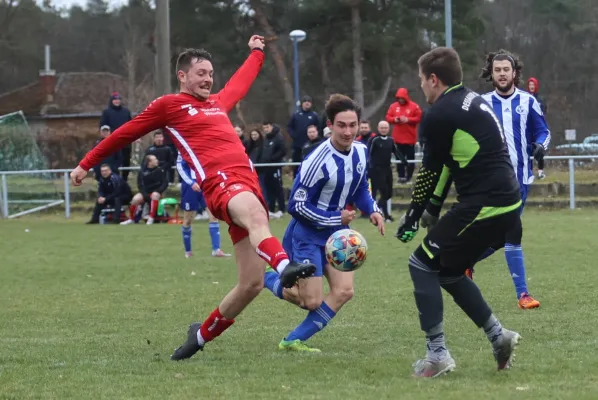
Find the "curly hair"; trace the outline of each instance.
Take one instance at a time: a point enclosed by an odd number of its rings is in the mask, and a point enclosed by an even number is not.
[[[493,61],[510,61],[513,69],[515,70],[514,85],[518,87],[522,79],[523,63],[518,56],[504,49],[501,49],[496,52],[491,52],[487,54],[486,61],[484,66],[481,71],[480,78],[484,79],[489,82],[492,82]]]

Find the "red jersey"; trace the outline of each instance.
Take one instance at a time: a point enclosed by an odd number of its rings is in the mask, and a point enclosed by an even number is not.
[[[247,93],[260,71],[264,61],[264,52],[258,49],[254,49],[244,63],[230,79],[221,91],[210,96],[206,101],[202,101],[189,94],[182,93],[165,95],[156,99],[138,116],[117,129],[86,155],[79,165],[87,171],[109,155],[153,130],[162,129],[168,133],[183,158],[194,170],[200,184],[207,178],[236,167],[253,168],[242,144],[237,135],[229,118],[228,114]]]

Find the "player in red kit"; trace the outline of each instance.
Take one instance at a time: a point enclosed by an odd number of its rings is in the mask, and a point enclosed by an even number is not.
[[[180,54],[177,61],[176,73],[180,84],[179,94],[169,94],[156,99],[137,117],[116,130],[91,151],[85,157],[70,175],[74,185],[80,185],[88,170],[110,154],[150,132],[160,128],[169,134],[185,161],[193,168],[212,214],[229,225],[229,233],[233,242],[239,274],[238,283],[203,323],[194,323],[189,327],[187,341],[173,353],[170,359],[179,360],[189,358],[234,323],[234,319],[260,292],[263,286],[265,267],[264,260],[278,272],[281,285],[291,287],[300,279],[312,276],[315,272],[315,265],[290,262],[280,243],[270,232],[266,205],[261,193],[258,177],[227,115],[246,94],[260,71],[264,61],[264,37],[253,35],[248,44],[252,53],[218,94],[210,94],[213,82],[213,69],[210,55],[206,50],[188,49]]]

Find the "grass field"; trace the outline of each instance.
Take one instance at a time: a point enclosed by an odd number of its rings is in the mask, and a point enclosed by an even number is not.
[[[324,351],[319,355],[277,353],[277,342],[305,316],[305,312],[275,298],[267,290],[240,316],[234,326],[189,362],[170,362],[169,355],[184,339],[188,323],[205,317],[236,282],[236,272],[232,261],[202,256],[210,250],[206,223],[197,223],[194,229],[195,259],[184,259],[178,225],[132,226],[84,226],[82,218],[68,222],[60,218],[36,217],[0,222],[0,399],[50,398],[55,399],[419,399],[598,399],[598,374],[596,321],[598,258],[595,211],[525,212],[525,247],[530,288],[543,305],[539,310],[519,311],[502,252],[479,265],[475,277],[491,306],[506,327],[520,332],[524,338],[513,370],[497,373],[486,336],[467,319],[450,299],[445,298],[445,329],[451,352],[458,364],[454,374],[431,381],[418,381],[411,377],[411,363],[424,354],[423,337],[420,331],[407,266],[407,257],[424,235],[418,237],[412,244],[403,245],[393,237],[395,225],[383,239],[362,219],[353,226],[369,239],[370,250],[367,263],[356,275],[356,296],[327,328],[310,342]],[[281,237],[287,220],[273,222],[274,232]],[[232,250],[223,228],[223,249]]]

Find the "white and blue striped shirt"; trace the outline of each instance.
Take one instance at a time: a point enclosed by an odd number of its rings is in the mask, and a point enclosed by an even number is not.
[[[329,138],[311,152],[307,158],[302,162],[291,192],[288,208],[290,214],[301,223],[318,229],[342,226],[341,221],[341,212],[348,203],[354,202],[360,210],[369,215],[374,212],[380,211],[370,193],[367,175],[367,147],[362,143],[354,142],[351,149],[348,153],[342,153],[335,149]]]
[[[534,180],[531,158],[532,152],[532,144],[537,143],[548,149],[551,139],[551,135],[538,102],[532,94],[516,88],[514,93],[509,98],[503,98],[495,91],[481,95],[491,107],[501,122],[510,158],[520,185],[530,185]]]
[[[176,165],[177,169],[182,181],[182,183],[191,186],[197,182],[196,175],[192,168],[189,167],[188,163],[184,160],[180,154],[179,154],[177,158]]]

